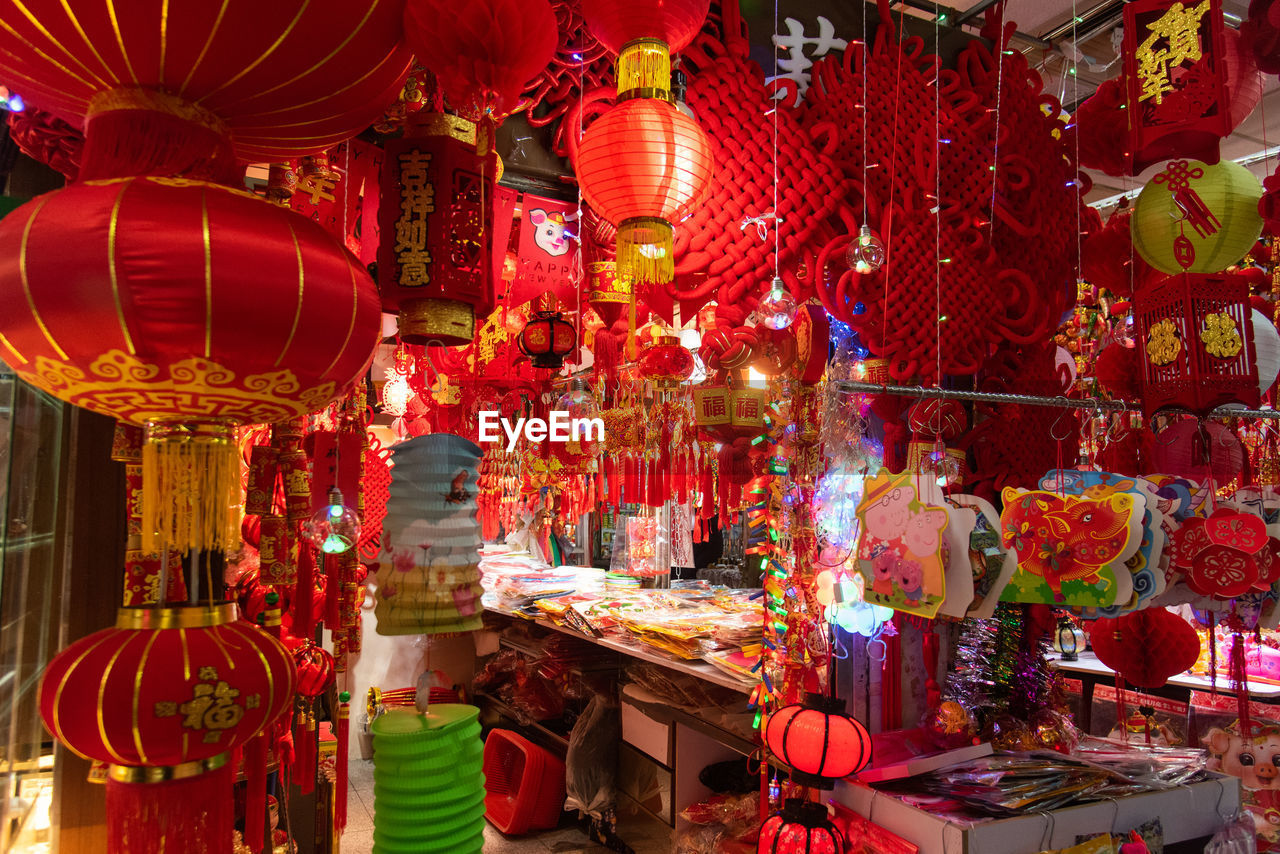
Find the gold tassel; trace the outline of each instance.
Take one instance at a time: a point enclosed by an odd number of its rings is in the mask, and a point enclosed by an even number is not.
[[[617,275],[631,282],[634,291],[636,285],[663,284],[673,281],[674,275],[674,238],[672,226],[668,221],[655,217],[637,217],[624,220],[619,224],[617,235]]]
[[[637,95],[643,97],[665,97],[671,88],[671,64],[669,46],[663,41],[653,38],[640,38],[625,44],[619,54],[616,65],[617,93],[621,95],[638,90],[644,90]],[[653,90],[661,91],[664,95],[648,94]]]
[[[232,550],[239,545],[240,463],[233,425],[216,423],[153,423],[148,425],[143,454],[142,536],[144,550],[151,552],[169,551]]]

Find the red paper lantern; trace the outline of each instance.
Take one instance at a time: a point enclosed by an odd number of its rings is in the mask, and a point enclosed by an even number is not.
[[[386,143],[381,181],[379,220],[381,240],[378,251],[378,277],[385,311],[399,311],[399,335],[406,343],[456,345],[471,342],[476,330],[475,317],[488,315],[493,306],[495,271],[492,255],[494,221],[493,199],[500,168],[496,154],[479,155],[476,150],[476,125],[451,115],[418,113],[405,136]]]
[[[761,827],[757,848],[758,854],[841,854],[844,850],[844,837],[827,818],[827,808],[823,805],[798,799],[787,799],[782,810],[766,819]]]
[[[319,696],[333,681],[335,664],[333,656],[327,651],[308,640],[293,651],[292,655],[296,671],[297,683],[297,693],[302,696],[312,698]]]
[[[693,374],[695,364],[693,354],[682,346],[678,337],[666,335],[655,337],[641,356],[638,368],[641,376],[652,381],[658,388],[672,388],[679,385]]]
[[[294,690],[294,666],[286,649],[268,633],[236,618],[235,603],[212,606],[120,610],[116,625],[79,640],[55,656],[45,672],[40,688],[40,711],[45,724],[61,742],[80,756],[110,764],[107,786],[107,850],[177,852],[230,850],[233,813],[230,803],[233,769],[227,762],[229,752],[276,722],[290,707]]]
[[[131,139],[146,139],[143,123],[178,118],[222,125],[232,138],[236,158],[248,162],[279,160],[322,150],[368,127],[399,92],[412,57],[401,41],[402,12],[398,3],[353,4],[344,0],[286,0],[270,3],[236,0],[213,4],[185,3],[171,11],[169,3],[141,2],[105,4],[75,0],[29,0],[0,13],[0,75],[32,104],[75,122],[126,107],[115,126],[136,128]],[[91,163],[85,162],[80,178],[91,177]],[[162,92],[166,96],[151,103],[150,95]]]
[[[712,152],[709,140],[697,122],[663,100],[636,98],[620,103],[590,125],[573,153],[575,169],[584,197],[597,213],[617,226],[617,274],[634,282],[653,283],[670,281],[674,274],[672,224],[692,213],[705,197],[712,175]]]
[[[238,543],[239,463],[233,432],[236,425],[279,422],[305,415],[341,396],[364,373],[380,332],[378,293],[360,264],[319,225],[245,192],[206,182],[145,177],[77,184],[34,199],[0,223],[0,356],[27,382],[69,403],[150,428],[144,455],[144,549],[230,547]],[[171,504],[157,500],[167,489]]]
[[[1160,607],[1151,607],[1118,618],[1096,620],[1089,629],[1091,644],[1099,660],[1137,687],[1154,688],[1164,685],[1169,678],[1190,668],[1199,656],[1200,644],[1198,633],[1181,617]]]
[[[403,16],[406,39],[422,63],[435,74],[452,107],[473,121],[498,122],[521,107],[520,97],[525,86],[549,64],[559,43],[556,16],[547,0],[468,0],[460,3],[449,0],[409,0]]]
[[[520,351],[530,358],[534,367],[558,370],[563,366],[564,358],[573,352],[576,342],[576,334],[573,326],[562,318],[560,312],[537,312],[531,318],[520,335],[519,344]]]
[[[651,38],[665,42],[671,53],[678,53],[686,47],[698,33],[709,12],[709,0],[659,0],[655,2],[637,2],[633,0],[582,0],[582,14],[591,32],[614,55],[620,54],[627,43],[640,38]]]
[[[770,752],[794,770],[793,779],[806,785],[831,788],[835,780],[857,773],[869,765],[872,758],[872,744],[870,734],[862,724],[843,712],[843,700],[810,695],[805,704],[788,705],[768,716],[764,724],[764,740]]]

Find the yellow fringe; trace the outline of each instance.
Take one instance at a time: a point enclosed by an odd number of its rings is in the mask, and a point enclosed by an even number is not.
[[[617,90],[619,95],[635,89],[656,89],[667,91],[671,90],[671,66],[669,46],[659,39],[643,38],[634,40],[623,46],[616,63]]]
[[[149,552],[171,551],[230,550],[238,547],[241,493],[239,456],[235,441],[234,426],[219,424],[149,424],[143,451],[142,548]]]
[[[674,280],[674,239],[672,225],[665,220],[654,217],[637,217],[621,221],[618,227],[616,249],[617,276],[630,282],[634,291],[636,285],[664,284]]]

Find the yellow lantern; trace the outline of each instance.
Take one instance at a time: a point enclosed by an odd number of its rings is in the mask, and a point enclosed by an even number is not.
[[[1134,247],[1149,264],[1167,274],[1220,272],[1243,257],[1258,239],[1263,225],[1257,207],[1264,190],[1258,181],[1244,166],[1225,160],[1213,165],[1191,160],[1172,160],[1144,187],[1137,200],[1130,223]]]

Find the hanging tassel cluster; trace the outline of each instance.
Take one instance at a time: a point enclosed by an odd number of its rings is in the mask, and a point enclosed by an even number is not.
[[[663,284],[670,282],[674,279],[674,235],[671,223],[658,217],[635,217],[621,221],[618,228],[616,264],[618,276],[631,282],[633,286]]]
[[[260,734],[248,742],[244,749],[244,772],[246,780],[246,789],[244,831],[243,836],[245,843],[251,851],[259,852],[263,851],[266,828],[265,824],[267,789],[268,741],[266,734]]]
[[[234,817],[233,786],[233,768],[226,753],[212,759],[169,768],[112,766],[106,783],[107,850],[118,852],[152,852],[156,854],[216,854],[232,850]],[[174,809],[175,804],[199,805],[200,809]]]
[[[339,704],[337,722],[335,801],[335,828],[339,834],[345,829],[347,823],[349,731],[349,706],[350,694],[344,691],[339,694]]]
[[[233,550],[239,546],[240,461],[233,425],[212,423],[166,423],[149,424],[142,452],[143,477],[142,546],[146,552],[188,552]]]

